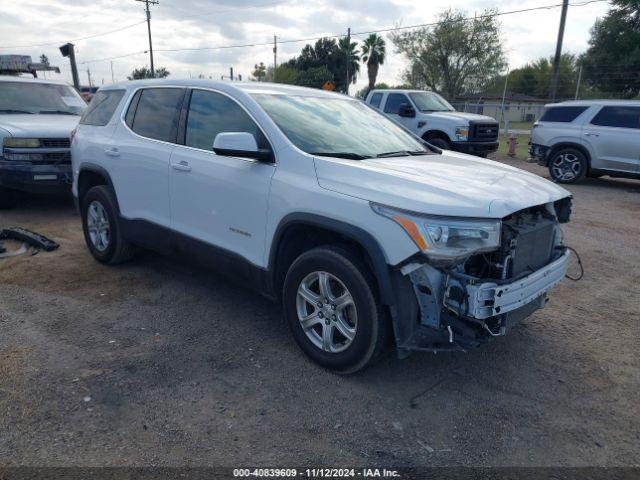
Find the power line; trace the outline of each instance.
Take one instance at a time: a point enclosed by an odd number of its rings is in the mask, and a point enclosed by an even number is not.
[[[70,43],[93,38],[107,35],[121,31],[143,24],[146,20],[121,27],[120,28],[104,32],[90,35],[69,40],[61,40],[53,42],[49,42],[40,44],[24,45],[0,46],[0,49],[11,49],[26,48],[43,47],[41,46],[59,45],[63,43]]]
[[[534,11],[545,10],[562,7],[562,3],[509,11],[464,18],[459,20],[449,21],[440,21],[400,27],[391,27],[361,32],[352,33],[351,35],[366,35],[374,33],[381,33],[402,30],[429,27],[452,22],[470,21],[483,18],[488,18]],[[272,41],[267,42],[262,42],[241,44],[206,47],[174,48],[170,49],[156,49],[155,52],[176,52],[199,51],[206,51],[268,46],[272,46]],[[323,35],[296,39],[282,40],[278,40],[278,44],[284,44],[308,42],[324,38],[341,38],[347,36],[344,34],[338,34],[334,35]],[[580,7],[595,3],[607,2],[609,0],[589,0],[583,2],[570,4],[570,6]],[[131,56],[140,52],[135,52],[114,57],[106,58],[109,60]],[[100,59],[96,60],[90,60],[80,63],[91,63],[104,60],[106,59]]]

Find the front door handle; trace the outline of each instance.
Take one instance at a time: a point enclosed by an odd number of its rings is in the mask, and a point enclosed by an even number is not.
[[[192,168],[187,161],[183,160],[177,163],[172,163],[172,168],[179,171],[189,172],[193,169]]]
[[[106,149],[105,152],[106,155],[112,157],[119,157],[120,155],[120,154],[117,148],[113,147],[113,148]]]
[[[599,135],[598,133],[590,132],[585,132],[584,134],[585,136],[589,136],[598,137]]]

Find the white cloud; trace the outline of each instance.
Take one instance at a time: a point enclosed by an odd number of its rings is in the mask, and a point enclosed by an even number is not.
[[[179,52],[161,52],[162,49],[191,48],[271,42],[275,33],[281,39],[295,39],[345,33],[348,26],[355,32],[432,22],[442,10],[450,7],[464,9],[472,15],[499,4],[490,1],[432,0],[428,2],[411,0],[188,0],[179,1],[162,0],[160,4],[152,6],[152,28],[156,65],[167,67],[175,78],[201,74],[217,78],[227,73],[230,66],[247,79],[254,64],[261,61],[271,65],[273,57],[271,46]],[[29,45],[53,42],[63,43],[81,37],[115,29],[144,20],[143,4],[132,0],[3,0],[3,14],[0,18],[0,46]],[[501,20],[507,53],[512,69],[541,56],[550,56],[554,54],[560,11],[559,7],[547,10],[502,16]],[[146,24],[140,25],[108,35],[76,42],[78,62],[148,50]],[[597,17],[604,15],[609,7],[605,1],[582,6],[572,6],[569,10],[564,43],[566,51],[577,53],[586,49],[590,29]],[[30,54],[34,59],[45,53],[53,64],[62,67],[61,79],[70,80],[68,61],[60,56],[57,44],[46,46],[0,49],[0,53]],[[405,63],[388,41],[388,60],[380,70],[379,81],[398,84]],[[115,80],[123,80],[135,66],[149,65],[148,54],[142,54],[113,60]],[[111,83],[110,61],[80,65],[82,83],[86,83],[86,69],[90,67],[94,83]],[[558,4],[558,0],[504,0],[499,5],[499,11],[518,10],[548,4]],[[279,46],[279,60],[283,61],[298,53],[305,43],[287,43]],[[366,84],[366,69],[362,68],[358,88]]]

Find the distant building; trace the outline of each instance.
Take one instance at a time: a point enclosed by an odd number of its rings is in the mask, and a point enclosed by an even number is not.
[[[504,120],[511,122],[534,122],[541,114],[545,105],[549,100],[518,93],[508,92],[505,97],[504,106]],[[503,99],[501,94],[485,93],[467,94],[458,96],[452,103],[457,110],[491,116],[498,120],[502,120],[502,103]]]

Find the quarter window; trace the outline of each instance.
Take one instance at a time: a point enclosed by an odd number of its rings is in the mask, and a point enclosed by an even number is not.
[[[182,101],[184,94],[184,90],[176,88],[150,88],[142,90],[131,124],[132,130],[141,136],[173,143],[176,143],[177,129]],[[132,108],[136,107],[132,104]]]
[[[121,100],[124,95],[124,90],[108,90],[104,91],[97,91],[88,107],[83,114],[79,124],[98,126],[104,126],[108,124],[112,117]]]
[[[235,101],[224,95],[210,91],[194,90],[192,94],[188,113],[185,136],[185,145],[211,152],[216,135],[225,132],[244,132],[253,134],[256,139],[259,148],[269,148],[268,142],[256,124],[251,118]]]
[[[640,129],[640,107],[618,106],[604,106],[593,119],[591,122],[594,125],[604,126],[625,128]]]
[[[371,98],[370,103],[370,105],[376,108],[379,108],[383,94],[381,93],[374,93]]]
[[[387,98],[384,112],[392,114],[398,114],[400,105],[405,104],[411,105],[406,95],[402,94],[390,93]]]
[[[551,107],[547,109],[540,119],[540,121],[554,122],[569,123],[576,119],[582,113],[587,110],[588,106],[564,106],[562,107]]]

